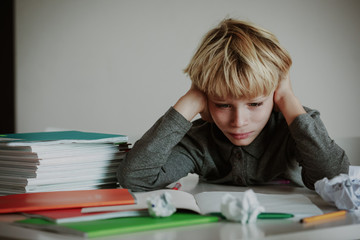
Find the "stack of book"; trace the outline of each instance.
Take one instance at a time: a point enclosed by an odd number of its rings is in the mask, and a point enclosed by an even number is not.
[[[87,190],[103,188],[113,188],[117,187],[116,171],[118,164],[124,157],[125,153],[128,149],[128,138],[124,135],[107,134],[75,131],[60,131],[56,132],[48,132],[5,134],[0,135],[0,195],[16,194],[34,192],[43,192],[69,190]]]

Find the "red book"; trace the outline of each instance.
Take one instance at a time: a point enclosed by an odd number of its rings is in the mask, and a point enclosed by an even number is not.
[[[0,213],[21,212],[56,209],[75,208],[116,205],[126,205],[135,204],[135,198],[128,189],[98,189],[94,190],[87,190],[67,191],[45,192],[29,193],[1,196],[0,197]]]

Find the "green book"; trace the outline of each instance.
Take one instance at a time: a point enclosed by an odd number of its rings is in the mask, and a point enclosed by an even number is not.
[[[40,132],[26,133],[4,134],[0,134],[0,145],[5,146],[24,146],[43,145],[63,143],[123,143],[128,141],[128,137],[126,135],[110,134],[76,131],[55,131],[51,132]]]
[[[176,213],[169,217],[156,218],[148,216],[140,217],[129,217],[100,220],[82,222],[66,223],[58,224],[52,223],[43,219],[34,218],[18,221],[17,223],[29,225],[34,225],[34,228],[39,229],[40,224],[44,230],[48,229],[49,230],[61,233],[66,233],[77,232],[84,233],[85,236],[90,238],[111,235],[159,229],[206,223],[217,222],[220,218],[213,216],[208,216],[190,213]]]

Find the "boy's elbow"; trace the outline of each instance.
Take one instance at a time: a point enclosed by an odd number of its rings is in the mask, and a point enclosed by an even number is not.
[[[348,174],[350,164],[346,156],[345,156],[341,162],[332,166],[328,166],[320,169],[322,170],[320,171],[315,171],[311,171],[311,174],[303,170],[302,173],[302,177],[304,185],[308,188],[312,190],[315,190],[315,183],[318,181],[324,179],[322,178],[332,179],[335,177],[339,176],[341,174]]]
[[[131,180],[131,178],[127,178],[124,176],[117,176],[118,182],[121,188],[125,188],[135,192],[146,191],[138,185],[137,186],[136,182]]]
[[[138,192],[154,190],[152,185],[146,182],[144,177],[137,174],[133,171],[130,170],[125,167],[120,166],[118,169],[117,174],[117,178],[119,185],[123,188],[130,189],[131,191]]]
[[[120,167],[119,168],[117,172],[117,179],[120,186],[120,187],[132,190],[132,191],[136,191],[137,189],[136,182],[129,172],[127,171],[126,171]]]

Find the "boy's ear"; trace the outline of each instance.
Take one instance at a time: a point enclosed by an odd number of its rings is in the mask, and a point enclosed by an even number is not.
[[[275,95],[274,93],[273,100],[273,111],[278,112],[280,112],[280,110],[275,101]]]
[[[212,118],[210,113],[208,112],[210,111],[208,111],[200,113],[201,118],[205,121],[210,122],[214,122]]]
[[[204,111],[200,113],[201,118],[205,121],[210,122],[214,122],[212,118],[211,114],[209,110],[209,102],[208,104],[209,99],[207,102],[207,105]]]

